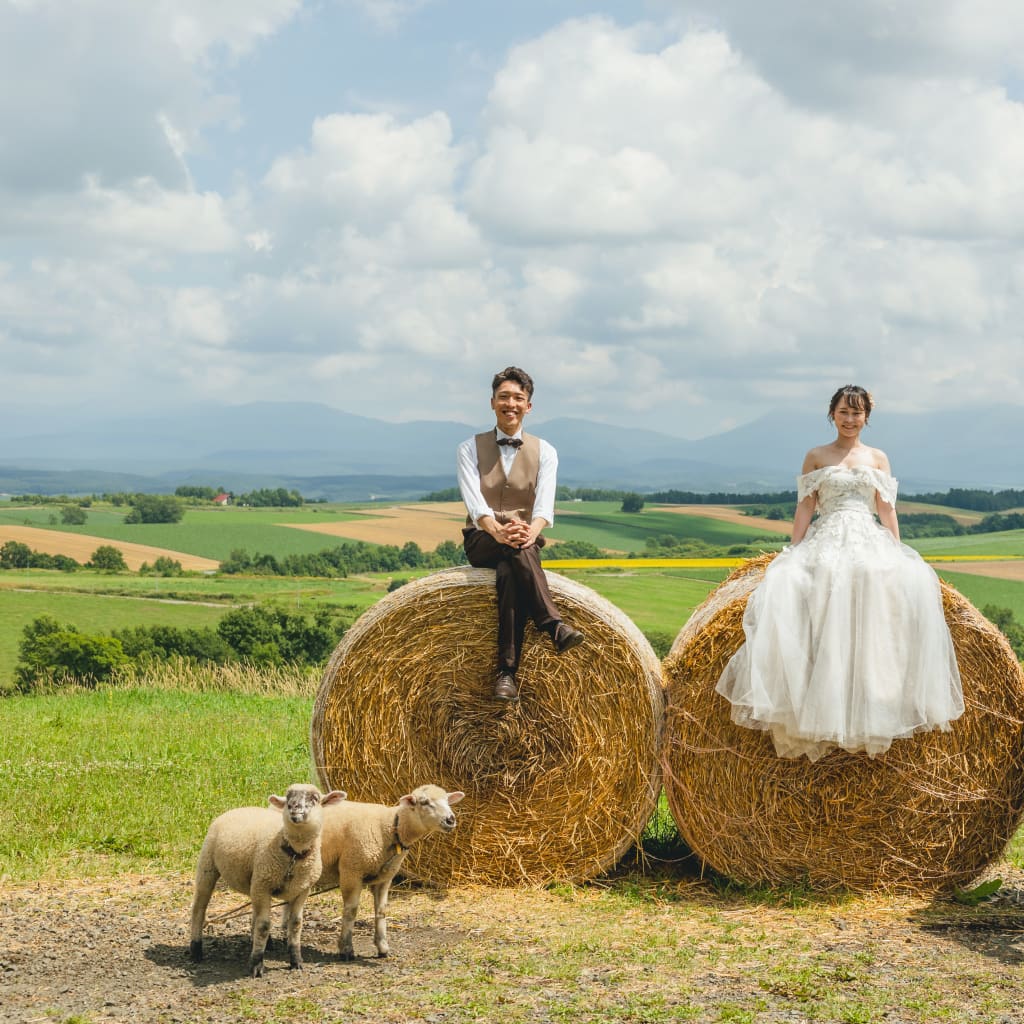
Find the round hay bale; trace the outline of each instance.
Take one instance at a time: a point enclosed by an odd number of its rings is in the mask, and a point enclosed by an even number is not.
[[[311,729],[313,754],[322,785],[346,789],[350,799],[389,803],[425,782],[466,791],[455,834],[414,845],[402,873],[444,884],[534,885],[591,878],[614,865],[635,841],[652,814],[661,788],[659,754],[664,704],[660,662],[645,637],[623,613],[586,586],[548,572],[550,591],[567,620],[585,632],[586,644],[559,657],[547,637],[528,625],[519,674],[521,701],[507,705],[491,698],[495,674],[497,609],[493,571],[465,567],[440,571],[402,586],[364,613],[346,634],[327,665],[315,703]]]
[[[949,732],[928,731],[896,742],[879,758],[835,750],[817,762],[777,757],[769,733],[736,726],[730,719],[731,704],[713,690],[725,665],[744,641],[742,619],[747,600],[774,555],[751,560],[726,579],[694,613],[677,638],[665,662],[667,701],[663,762],[667,800],[677,826],[691,849],[715,870],[742,883],[808,884],[820,889],[937,892],[965,885],[999,855],[1018,827],[1024,807],[1024,674],[1005,637],[950,585],[942,584],[943,605],[961,671],[966,709]]]

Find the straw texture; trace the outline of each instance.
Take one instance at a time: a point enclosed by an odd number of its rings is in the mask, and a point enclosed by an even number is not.
[[[667,803],[681,833],[694,852],[718,872],[744,883],[807,884],[823,889],[935,892],[966,885],[1003,851],[1024,814],[1024,675],[1004,636],[951,586],[942,583],[942,599],[962,678],[966,710],[949,732],[927,732],[896,742],[879,758],[836,750],[815,763],[776,757],[769,734],[736,726],[730,719],[730,704],[713,690],[729,658],[743,643],[742,618],[748,596],[761,579],[772,556],[766,554],[741,566],[697,609],[678,636],[665,662],[668,701],[663,758]]]
[[[446,884],[539,885],[558,880],[581,881],[610,868],[633,845],[652,813],[661,788],[658,758],[664,705],[660,662],[645,637],[621,611],[585,586],[548,571],[549,588],[565,619],[585,633],[585,644],[558,657],[547,637],[528,625],[519,674],[521,700],[515,704],[496,702],[490,696],[495,674],[497,613],[493,570],[459,568],[440,571],[402,586],[369,609],[348,631],[327,666],[315,703],[311,729],[312,751],[322,785],[346,789],[351,799],[389,803],[427,781],[467,792],[457,811],[459,826],[449,838],[432,837],[412,849],[402,873]]]

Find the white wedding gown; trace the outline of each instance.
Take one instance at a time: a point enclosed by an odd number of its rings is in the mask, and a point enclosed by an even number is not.
[[[715,689],[732,703],[732,719],[741,726],[770,731],[779,756],[817,759],[836,747],[876,755],[888,749],[893,740],[935,728],[946,730],[964,710],[961,682],[936,575],[913,549],[898,542],[874,517],[876,494],[894,506],[898,481],[876,468],[829,466],[798,477],[798,501],[817,491],[819,515],[799,544],[787,548],[774,559],[748,601],[743,620],[746,642],[728,663]]]

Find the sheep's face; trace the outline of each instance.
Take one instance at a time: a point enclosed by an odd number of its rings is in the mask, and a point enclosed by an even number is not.
[[[289,787],[284,797],[270,796],[270,803],[283,811],[284,816],[294,824],[304,824],[313,817],[321,806],[343,800],[346,796],[345,792],[334,790],[324,796],[314,785],[296,784]]]
[[[445,833],[451,832],[456,826],[456,818],[450,807],[464,798],[464,793],[460,791],[447,792],[439,786],[426,785],[417,788],[412,793],[402,797],[401,802],[411,807],[419,820],[424,831],[437,831]]]

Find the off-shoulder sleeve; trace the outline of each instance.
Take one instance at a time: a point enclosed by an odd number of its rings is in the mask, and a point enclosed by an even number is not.
[[[797,476],[797,503],[801,502],[807,497],[817,492],[822,476],[822,468]]]
[[[898,480],[890,475],[879,469],[872,469],[871,474],[878,494],[885,503],[895,508],[897,498],[898,484]]]

